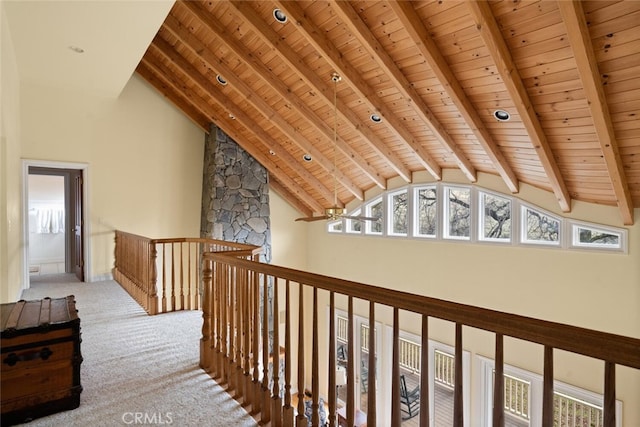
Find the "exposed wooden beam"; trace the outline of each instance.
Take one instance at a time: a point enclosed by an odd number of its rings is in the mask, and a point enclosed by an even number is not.
[[[225,61],[217,57],[185,28],[177,25],[177,21],[169,16],[165,22],[164,27],[175,33],[177,37],[188,39],[183,41],[211,67],[224,76],[231,85],[235,89],[258,111],[292,141],[296,143],[299,147],[312,156],[313,160],[323,167],[327,172],[334,175],[338,182],[359,200],[364,200],[364,192],[344,173],[334,166],[334,162],[329,159],[293,126],[278,114],[274,114],[274,109],[261,98],[255,95],[252,90],[242,79],[238,78]],[[192,15],[217,34],[223,30],[212,16],[202,11],[200,6],[195,2],[180,2]],[[224,37],[218,37],[222,43],[229,44]]]
[[[476,182],[477,178],[476,170],[455,141],[431,111],[427,104],[419,95],[388,53],[353,8],[349,2],[343,1],[331,2],[337,15],[368,52],[376,63],[381,67],[404,97],[414,106],[413,110],[437,137],[449,154],[456,162],[469,181]],[[419,39],[413,41],[418,43]]]
[[[623,166],[605,93],[600,78],[597,61],[586,22],[582,4],[578,1],[559,1],[558,6],[567,29],[568,38],[573,51],[596,131],[620,212],[624,225],[632,225],[634,221],[633,203]]]
[[[254,32],[264,43],[268,44],[289,67],[296,72],[297,76],[316,93],[323,98],[327,104],[333,106],[333,89],[329,83],[329,77],[322,79],[302,61],[296,55],[294,51],[287,46],[276,32],[258,15],[249,2],[243,1],[232,1],[228,3],[235,8],[238,15],[243,17]],[[360,118],[338,98],[337,105],[339,120],[346,122],[374,151],[380,157],[403,179],[407,182],[411,182],[411,171],[406,167],[395,153],[373,132],[366,126],[362,126]],[[379,187],[386,189],[386,182],[382,185],[376,181]],[[257,60],[253,54],[248,60]]]
[[[305,38],[342,77],[347,82],[363,101],[368,103],[374,111],[378,111],[391,131],[395,134],[398,140],[409,147],[423,166],[437,180],[442,180],[442,170],[438,164],[405,127],[400,120],[382,101],[378,95],[359,74],[342,56],[323,31],[314,24],[306,15],[297,2],[293,1],[276,1],[277,6],[291,19],[295,22],[297,27]]]
[[[332,144],[334,143],[333,126],[328,125],[296,95],[292,93],[290,89],[278,76],[274,75],[270,68],[264,63],[244,45],[228,34],[225,28],[215,20],[207,20],[207,26],[222,40],[223,44],[254,72],[269,86],[281,96],[290,106],[292,111],[301,116]],[[386,188],[386,181],[373,166],[372,166],[338,134],[336,142],[338,149],[380,188]],[[187,5],[193,11],[199,14],[206,13],[195,2],[191,2]],[[258,19],[253,15],[244,17],[250,25],[254,25],[251,19]],[[259,22],[264,25],[264,21],[259,18]]]
[[[389,3],[413,41],[446,91],[463,117],[468,127],[472,130],[478,141],[507,186],[513,193],[517,193],[519,189],[518,180],[507,160],[502,152],[491,136],[482,119],[466,95],[462,87],[439,50],[428,31],[410,3],[406,2],[391,1]]]
[[[471,1],[466,3],[473,16],[480,34],[491,56],[521,118],[542,165],[547,175],[552,190],[562,210],[568,213],[571,209],[571,202],[569,193],[561,173],[557,165],[543,129],[538,119],[521,77],[514,63],[507,45],[502,36],[489,4],[485,1]]]
[[[324,212],[324,208],[284,171],[273,161],[259,150],[255,144],[247,140],[237,131],[230,118],[220,115],[211,108],[207,101],[203,99],[196,93],[184,84],[184,81],[175,76],[174,71],[169,69],[158,60],[154,61],[150,55],[146,55],[140,63],[169,86],[171,91],[175,92],[179,96],[195,106],[210,118],[211,122],[215,123],[219,126],[244,149],[261,164],[282,183],[288,187],[291,193],[297,197],[315,212]]]
[[[182,56],[167,42],[161,38],[157,36],[151,44],[151,48],[155,49],[163,56],[174,64],[181,72],[190,77],[191,80],[220,105],[233,112],[234,118],[246,128],[252,130],[273,152],[299,175],[303,179],[316,189],[327,202],[332,206],[334,202],[333,198],[334,193],[320,182],[317,178],[306,169],[287,152],[273,137],[265,132],[228,97],[215,85]]]

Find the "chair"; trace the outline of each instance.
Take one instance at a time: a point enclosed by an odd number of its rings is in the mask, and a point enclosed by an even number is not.
[[[361,381],[362,393],[367,393],[368,385],[368,367],[365,363],[364,360],[361,360],[361,368],[360,377]]]
[[[347,364],[347,360],[345,346],[343,345],[339,345],[337,349],[337,364],[340,366],[346,366]]]
[[[406,384],[405,376],[401,374],[400,379],[400,384],[401,406],[401,411],[408,415],[402,419],[407,420],[415,416],[419,413],[420,407],[420,387],[418,384],[412,391],[408,391]]]

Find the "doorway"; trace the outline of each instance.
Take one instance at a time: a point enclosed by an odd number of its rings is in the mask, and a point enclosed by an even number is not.
[[[85,281],[87,265],[86,261],[87,253],[85,242],[86,231],[84,219],[86,214],[85,205],[86,198],[84,185],[86,166],[71,164],[59,164],[52,162],[40,163],[25,161],[23,168],[24,172],[23,191],[25,203],[24,218],[25,234],[25,284],[27,285],[40,276],[49,275],[73,275],[80,281]]]

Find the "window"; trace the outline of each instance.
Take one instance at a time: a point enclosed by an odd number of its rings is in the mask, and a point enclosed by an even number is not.
[[[540,375],[508,365],[504,365],[504,392],[505,426],[534,426],[541,425],[543,380]],[[603,396],[559,381],[554,381],[554,426],[560,427],[577,426],[585,427],[602,426],[603,409],[602,408]],[[478,356],[482,366],[482,419],[481,426],[490,426],[491,422],[493,402],[494,366],[493,360]],[[622,403],[616,400],[616,426],[621,426]]]
[[[408,232],[408,191],[406,189],[389,194],[389,199],[390,213],[389,218],[390,222],[389,227],[389,235],[397,235],[406,236]]]
[[[559,246],[560,242],[560,220],[543,212],[524,206],[522,212],[522,243],[528,243]]]
[[[595,227],[580,223],[571,223],[572,235],[572,240],[571,244],[573,247],[586,248],[592,248],[614,250],[623,250],[623,241],[625,241],[622,231],[600,227]]]
[[[347,219],[346,221],[347,229],[347,233],[353,233],[360,234],[362,231],[362,221]],[[360,216],[361,212],[360,208],[349,215],[351,216]]]
[[[445,187],[446,200],[444,217],[445,221],[444,237],[450,239],[456,239],[469,240],[471,231],[470,229],[471,221],[471,193],[470,188],[454,187]]]
[[[379,198],[367,206],[365,215],[369,217],[383,218],[383,199]],[[381,220],[379,221],[367,221],[366,228],[367,233],[372,234],[382,235],[383,221]]]
[[[485,241],[504,242],[511,242],[511,232],[512,204],[510,199],[485,192],[479,192],[479,213],[479,218],[480,222],[479,227],[479,240]]]
[[[440,184],[412,185],[390,191],[355,209],[351,214],[379,218],[378,222],[346,220],[331,222],[328,226],[328,232],[387,236],[459,240],[470,242],[492,242],[521,245],[525,244],[568,249],[597,250],[628,254],[628,231],[624,229],[579,221],[554,215],[509,196],[471,186]]]
[[[437,227],[437,210],[438,208],[436,186],[424,187],[414,189],[415,210],[414,219],[415,217],[414,234],[415,236],[426,237],[436,237]]]
[[[342,232],[343,228],[343,224],[342,221],[336,221],[328,224],[328,231],[333,233],[337,233]]]

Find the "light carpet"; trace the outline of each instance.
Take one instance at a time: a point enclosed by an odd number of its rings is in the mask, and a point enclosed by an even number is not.
[[[79,283],[72,275],[33,278],[30,289],[23,291],[23,299],[30,300],[48,296],[53,298],[74,295],[81,322],[81,350],[84,360],[81,366],[81,382],[83,389],[79,408],[34,420],[26,425],[31,427],[48,426],[116,426],[139,425],[209,426],[257,426],[256,422],[248,413],[199,367],[199,342],[201,335],[202,313],[198,311],[186,311],[150,316],[114,281]]]

